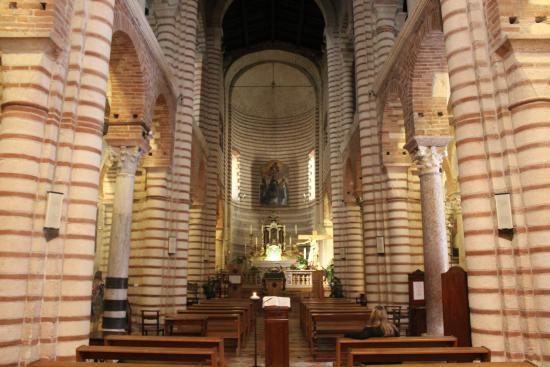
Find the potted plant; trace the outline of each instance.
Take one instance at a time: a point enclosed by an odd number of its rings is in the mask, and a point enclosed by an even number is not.
[[[298,270],[303,270],[307,269],[308,265],[307,258],[306,260],[303,256],[299,255],[297,258],[296,265],[295,265]]]
[[[209,277],[207,281],[202,285],[203,292],[207,300],[215,297],[216,295],[217,280],[213,278]]]

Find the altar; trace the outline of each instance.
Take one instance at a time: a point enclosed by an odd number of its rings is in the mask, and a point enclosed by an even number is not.
[[[251,265],[261,270],[267,270],[271,268],[279,268],[288,269],[296,263],[297,251],[292,245],[292,238],[287,235],[286,226],[279,223],[275,216],[269,217],[270,222],[261,226],[261,244],[256,243],[256,245],[249,256]]]

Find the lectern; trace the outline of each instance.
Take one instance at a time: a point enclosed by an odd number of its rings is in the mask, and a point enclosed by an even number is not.
[[[263,302],[265,325],[265,367],[289,367],[289,323],[288,316],[290,308],[290,298],[284,297],[265,297]]]

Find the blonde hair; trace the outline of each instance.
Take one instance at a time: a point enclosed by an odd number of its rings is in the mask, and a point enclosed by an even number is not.
[[[384,336],[393,336],[398,331],[396,326],[388,320],[388,316],[386,311],[383,306],[377,305],[372,311],[369,320],[369,326],[374,327],[378,327],[382,329]]]

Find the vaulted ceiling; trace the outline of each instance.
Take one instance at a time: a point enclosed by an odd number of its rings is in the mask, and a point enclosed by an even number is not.
[[[239,51],[256,48],[260,45],[275,45],[286,44],[308,49],[319,53],[322,49],[325,24],[321,11],[314,0],[235,0],[226,12],[223,22],[223,43],[226,52]]]

